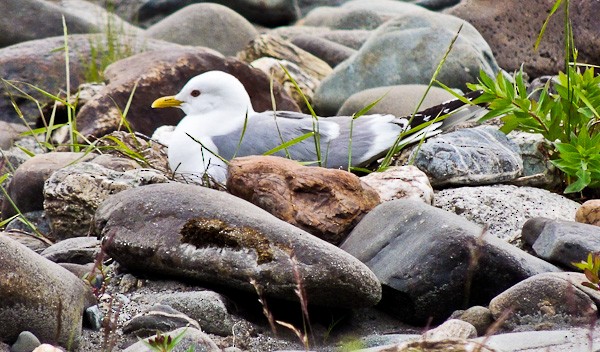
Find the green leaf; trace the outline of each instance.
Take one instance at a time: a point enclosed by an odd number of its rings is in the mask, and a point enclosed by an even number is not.
[[[312,137],[315,133],[316,132],[312,131],[305,134],[295,138],[280,145],[262,154],[265,155],[271,155],[280,151],[288,148],[308,138]]]

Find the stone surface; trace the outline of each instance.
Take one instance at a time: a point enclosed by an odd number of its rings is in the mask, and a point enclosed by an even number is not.
[[[164,125],[176,125],[184,114],[178,109],[152,109],[151,105],[154,100],[162,96],[176,94],[190,78],[210,70],[221,70],[235,75],[246,87],[256,111],[270,110],[272,106],[268,76],[233,58],[226,58],[211,49],[190,47],[142,53],[119,61],[106,68],[105,75],[109,82],[106,88],[85,105],[77,116],[79,131],[84,135],[102,136],[116,130],[122,120],[118,107],[123,108],[129,99],[133,87],[137,84],[135,98],[131,104],[127,119],[133,129],[146,135],[151,135],[157,127]],[[274,94],[278,109],[285,110],[298,111],[296,104],[284,93],[279,85],[275,83]]]
[[[31,85],[17,83],[18,87],[34,98],[43,106],[51,102],[50,98],[36,91],[32,86],[39,88],[53,94],[58,94],[66,90],[65,56],[64,51],[55,49],[64,47],[64,40],[61,29],[61,36],[24,42],[0,49],[0,77],[9,80],[25,82]],[[90,72],[89,63],[92,59],[92,49],[104,48],[108,46],[105,35],[93,34],[75,34],[68,37],[70,71],[70,86],[74,89],[86,80],[86,72]],[[120,36],[114,40],[123,50],[123,54],[128,53],[134,54],[146,50],[170,50],[178,45],[152,39],[143,39],[124,36]],[[17,104],[27,122],[33,125],[41,119],[39,109],[35,101],[27,99],[17,99]],[[4,121],[22,123],[12,104],[11,99],[0,99],[0,119]],[[1,85],[0,94],[4,96],[10,93],[14,96],[20,94],[15,89]],[[99,66],[102,59],[107,60],[104,55],[95,55]],[[124,108],[127,100],[123,101],[118,100],[119,108]],[[45,114],[44,117],[48,123],[50,114]],[[132,92],[130,88],[126,97]]]
[[[346,46],[327,39],[311,35],[302,35],[294,37],[291,41],[293,44],[308,52],[324,61],[333,68],[357,52],[356,50]]]
[[[532,256],[482,231],[480,227],[454,214],[427,205],[422,202],[407,200],[395,200],[381,204],[364,217],[340,247],[365,263],[377,275],[383,286],[383,298],[379,306],[403,321],[414,323],[424,323],[431,319],[435,322],[445,319],[455,310],[468,306],[485,304],[493,297],[521,280],[539,273],[559,270],[552,265]]]
[[[569,221],[560,221],[539,217],[530,219],[523,225],[522,234],[522,238],[530,245],[531,245],[537,256],[546,260],[563,266],[567,268],[573,268],[571,263],[586,260],[588,253],[593,253],[600,252],[600,227]]]
[[[429,177],[433,186],[451,186],[466,185],[471,186],[504,182],[516,179],[523,171],[523,162],[520,156],[518,147],[495,127],[482,126],[482,127],[464,129],[427,139],[418,150],[416,156],[412,155],[415,159],[414,165],[425,172]]]
[[[387,18],[374,11],[366,9],[350,9],[343,7],[330,7],[322,6],[313,10],[303,17],[301,21],[302,25],[318,27],[325,27],[333,29],[360,29],[371,30],[375,29],[385,22]]]
[[[379,195],[381,201],[388,201],[396,199],[405,199],[420,200],[430,205],[433,205],[434,199],[434,192],[428,179],[427,175],[416,167],[411,165],[403,166],[391,167],[382,172],[373,172],[365,176],[361,177],[361,180],[375,190]]]
[[[221,351],[208,335],[198,329],[190,327],[184,327],[162,334],[168,336],[173,339],[183,333],[183,337],[174,352],[181,352],[186,351],[194,345],[194,352],[219,352]],[[143,341],[139,341],[123,350],[123,352],[147,352],[148,348],[146,344]],[[150,337],[143,340],[147,342],[154,337]]]
[[[481,226],[485,226],[490,234],[506,240],[514,239],[520,235],[520,230],[528,219],[535,217],[546,217],[559,220],[572,220],[579,204],[565,197],[542,189],[529,187],[520,187],[508,185],[494,185],[489,186],[452,188],[441,190],[436,194],[435,205],[440,208],[457,214]]]
[[[519,283],[498,295],[490,301],[490,310],[496,320],[502,319],[502,324],[508,328],[513,329],[521,325],[536,326],[536,330],[545,329],[553,329],[575,325],[587,325],[596,320],[598,308],[589,296],[568,281],[553,274],[547,273],[533,276]]]
[[[170,306],[197,321],[202,331],[223,336],[228,336],[232,334],[234,328],[235,320],[229,312],[227,307],[228,303],[224,296],[212,291],[192,291],[188,292],[179,292],[159,295],[158,300],[161,304]]]
[[[170,15],[147,29],[146,33],[148,37],[191,46],[204,46],[218,51],[227,56],[233,56],[253,39],[258,36],[258,31],[243,17],[234,11],[220,4],[208,3],[201,3],[187,6]]]
[[[131,333],[139,337],[147,337],[156,333],[156,331],[170,331],[179,328],[189,327],[200,330],[200,326],[197,322],[186,315],[166,305],[154,305],[152,308],[137,315],[127,322],[123,329],[124,333]]]
[[[57,264],[45,259],[21,244],[0,234],[0,293],[0,341],[14,341],[21,331],[27,330],[37,336],[41,342],[57,343],[63,346],[77,347],[81,333],[83,309],[95,304],[95,300],[89,288],[78,278]]]
[[[513,131],[506,136],[518,145],[523,163],[523,171],[520,177],[511,182],[514,185],[536,187],[550,189],[556,186],[560,183],[560,178],[556,168],[550,161],[550,152],[552,148],[549,142],[540,134],[535,134],[517,131]]]
[[[428,84],[438,64],[462,24],[463,28],[437,78],[441,82],[452,88],[464,89],[467,82],[475,82],[480,69],[493,75],[499,69],[486,42],[471,25],[455,17],[432,12],[414,5],[397,2],[406,8],[403,14],[396,16],[375,30],[356,54],[336,67],[333,73],[322,82],[315,95],[315,107],[320,115],[333,115],[348,97],[355,93],[369,88],[405,84]]]
[[[494,319],[489,309],[485,307],[481,306],[474,306],[464,310],[456,311],[451,315],[450,319],[459,319],[463,321],[467,322],[474,326],[477,332],[477,336],[486,336],[488,331],[494,322]]]
[[[427,89],[427,85],[415,85],[408,84],[402,85],[380,87],[367,89],[356,93],[350,96],[343,104],[338,111],[336,115],[351,115],[359,111],[365,107],[381,98],[381,99],[374,107],[369,110],[369,114],[391,114],[397,116],[409,116],[414,113],[417,106]],[[431,87],[420,107],[419,111],[445,102],[454,99],[453,95],[438,87]]]
[[[483,37],[491,46],[500,66],[510,72],[519,70],[522,64],[524,70],[532,78],[547,74],[555,74],[560,70],[564,70],[564,14],[561,6],[551,19],[546,29],[538,50],[533,50],[534,45],[542,26],[555,2],[551,0],[540,0],[528,2],[527,11],[523,11],[518,0],[497,2],[484,0],[465,0],[445,12],[464,19],[478,29]],[[573,34],[578,51],[577,62],[595,62],[599,54],[600,44],[596,35],[598,27],[593,15],[600,10],[600,3],[581,0],[575,0],[570,3],[570,19],[573,24]]]
[[[575,216],[575,221],[582,223],[598,226],[600,226],[600,199],[592,199],[584,202],[577,210]]]
[[[11,123],[4,121],[0,121],[0,149],[5,151],[9,149],[13,145],[14,141],[18,138],[19,134],[24,132],[28,129],[22,124],[15,123]],[[0,168],[3,169],[3,164]]]
[[[295,266],[302,276],[304,289],[312,304],[329,306],[348,307],[372,306],[378,302],[381,294],[379,281],[367,267],[342,250],[274,217],[263,210],[243,200],[225,193],[198,186],[171,183],[144,186],[119,193],[108,198],[96,211],[93,235],[105,237],[107,253],[123,266],[133,271],[151,271],[156,275],[183,278],[197,282],[228,286],[255,295],[255,290],[249,279],[254,279],[266,296],[294,300],[298,299],[294,291],[296,287],[293,271]],[[223,209],[236,209],[229,213]],[[145,233],[142,238],[137,233]]]
[[[158,171],[150,169],[135,169],[122,172],[112,170],[98,164],[91,162],[82,162],[62,168],[56,171],[49,177],[44,186],[44,209],[51,225],[51,238],[58,240],[87,235],[96,209],[109,196],[124,190],[149,184],[169,182],[167,177]]]
[[[8,194],[18,209],[23,213],[31,211],[43,209],[43,191],[44,183],[51,175],[55,171],[72,163],[84,161],[92,159],[94,155],[86,155],[83,153],[75,153],[67,152],[63,153],[51,152],[53,153],[39,154],[31,158],[25,162],[15,171],[10,184],[7,189]],[[6,219],[18,213],[9,202],[3,202],[2,207],[2,218]]]
[[[230,193],[254,204],[281,219],[333,244],[341,242],[352,229],[363,217],[380,202],[378,194],[354,175],[342,170],[303,166],[295,161],[283,158],[268,156],[256,156],[232,159],[228,169],[227,188]]]
[[[461,320],[455,319],[449,319],[437,327],[433,329],[426,331],[423,335],[423,340],[441,340],[449,338],[458,338],[467,339],[472,338],[477,336],[477,332],[475,327],[471,324],[467,322]]]
[[[28,352],[32,351],[41,344],[39,340],[35,335],[28,331],[24,331],[19,334],[17,339],[11,347],[11,352]]]
[[[57,263],[63,263],[86,264],[94,262],[100,250],[100,242],[98,239],[91,237],[76,237],[74,238],[70,238],[57,243],[47,248],[43,251],[40,254],[47,259]]]
[[[312,77],[321,80],[331,74],[332,70],[328,64],[315,56],[291,43],[276,36],[265,34],[251,41],[248,46],[238,53],[238,58],[243,61],[249,63],[263,57],[271,57],[276,59],[289,61],[299,66],[305,72]]]

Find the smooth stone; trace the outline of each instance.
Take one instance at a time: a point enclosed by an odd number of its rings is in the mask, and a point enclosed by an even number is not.
[[[95,305],[88,308],[84,311],[83,324],[86,327],[95,331],[100,331],[104,317],[104,315],[97,305]]]
[[[429,176],[432,186],[458,186],[465,185],[472,186],[505,182],[516,179],[523,171],[523,163],[517,146],[495,127],[484,126],[473,128],[466,128],[427,139],[421,146],[412,153],[411,158],[415,157],[414,165],[425,172]]]
[[[47,259],[57,263],[65,263],[84,264],[93,263],[100,251],[100,241],[93,237],[74,237],[58,242],[42,251],[40,254]]]
[[[600,199],[591,199],[584,202],[577,210],[575,217],[575,221],[582,223],[596,226],[600,226]]]
[[[453,312],[450,318],[459,319],[469,323],[475,327],[477,332],[477,336],[485,336],[492,325],[495,321],[492,314],[488,308],[481,306],[474,306],[467,309]]]
[[[147,337],[156,333],[156,331],[169,331],[181,328],[189,327],[201,330],[199,323],[186,315],[167,305],[156,304],[147,310],[140,313],[127,322],[123,327],[123,332],[129,334],[133,334],[139,337]]]
[[[2,235],[0,237],[0,265],[3,269],[0,273],[0,304],[0,341],[14,341],[20,332],[26,330],[31,332],[38,337],[40,341],[55,343],[73,348],[78,345],[81,332],[83,311],[88,307],[95,304],[95,299],[89,287],[80,279],[59,265],[47,260],[21,244]]]
[[[600,227],[571,221],[561,221],[538,217],[529,219],[523,226],[522,233],[522,237],[532,248],[538,257],[562,266],[573,269],[572,263],[575,262],[585,261],[589,253],[595,253],[600,252]]]
[[[303,25],[318,27],[325,27],[333,29],[361,29],[370,30],[375,29],[385,22],[388,18],[382,16],[376,12],[366,9],[348,9],[343,7],[329,7],[324,6],[316,8],[303,17],[300,21]]]
[[[17,339],[11,347],[11,352],[28,352],[32,351],[36,348],[42,344],[35,335],[28,331],[24,331],[19,334]]]
[[[433,329],[427,331],[423,334],[422,338],[425,340],[441,340],[449,338],[458,338],[467,339],[472,338],[477,336],[477,332],[475,327],[471,324],[467,322],[461,320],[455,319],[450,319]]]
[[[146,36],[183,45],[207,47],[218,51],[227,56],[233,56],[240,50],[246,46],[248,42],[258,36],[258,32],[250,22],[236,12],[225,6],[213,3],[200,3],[187,6],[168,16],[147,29]]]
[[[485,232],[478,226],[452,213],[413,200],[394,200],[381,204],[364,217],[340,247],[365,263],[377,275],[383,286],[383,298],[379,306],[402,321],[413,323],[438,322],[448,317],[455,310],[468,306],[485,304],[493,297],[515,284],[538,273],[555,271],[559,269]]]
[[[262,209],[229,194],[198,186],[172,183],[145,186],[124,191],[108,198],[96,211],[93,235],[106,238],[106,252],[124,267],[132,271],[151,271],[157,275],[182,278],[202,283],[222,285],[255,294],[255,288],[250,282],[251,278],[261,287],[265,296],[297,301],[295,271],[301,272],[304,288],[311,304],[338,307],[362,307],[375,305],[380,300],[381,286],[376,277],[365,265],[342,250],[276,218]],[[144,232],[143,238],[137,235]]]
[[[519,237],[522,227],[528,219],[536,217],[546,217],[561,220],[572,220],[579,204],[563,196],[542,189],[529,187],[520,187],[509,185],[494,185],[488,186],[449,188],[439,191],[436,195],[435,203],[436,207],[455,213],[481,226],[485,226],[490,234],[505,240],[511,240]]]
[[[292,44],[293,44],[310,53],[324,61],[332,67],[336,66],[347,59],[351,56],[356,53],[356,50],[349,47],[321,37],[310,35],[302,35],[296,37],[291,40]]]
[[[19,134],[20,134],[28,130],[23,124],[6,122],[7,121],[0,121],[0,150],[2,150],[2,159],[4,159],[4,152],[12,147],[15,141],[19,138]],[[5,168],[6,161],[3,161],[0,165],[0,170]]]
[[[375,190],[379,195],[382,202],[389,201],[396,199],[405,199],[420,200],[430,205],[433,205],[434,199],[434,192],[432,187],[426,174],[413,165],[407,165],[405,166],[393,166],[382,172],[373,172],[365,176],[361,177],[361,180]]]

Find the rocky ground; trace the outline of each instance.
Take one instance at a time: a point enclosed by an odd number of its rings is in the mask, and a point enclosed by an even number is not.
[[[562,70],[562,18],[552,19],[538,52],[531,49],[553,0],[528,1],[526,10],[517,2],[419,0],[225,1],[221,4],[190,1],[95,1],[3,0],[0,5],[0,37],[0,149],[1,211],[3,231],[0,235],[0,351],[150,351],[140,338],[157,342],[157,333],[183,337],[174,351],[406,351],[418,350],[541,351],[596,351],[600,345],[597,323],[600,293],[582,284],[589,279],[571,264],[600,251],[599,201],[563,196],[564,185],[549,158],[550,141],[537,134],[498,131],[498,122],[464,124],[429,139],[419,149],[407,147],[388,170],[365,175],[301,165],[279,157],[254,156],[232,159],[226,185],[197,185],[168,169],[165,146],[155,140],[183,117],[180,110],[150,108],[155,98],[177,93],[189,78],[209,70],[223,70],[237,76],[250,95],[255,110],[308,111],[303,99],[279,65],[286,67],[320,116],[351,115],[383,94],[387,95],[369,113],[411,115],[452,38],[458,36],[438,79],[450,87],[467,93],[466,83],[475,82],[480,70],[494,75],[523,68],[531,80]],[[599,10],[597,2],[573,1],[571,15],[581,62],[597,63],[599,40],[592,16]],[[77,143],[93,142],[96,148],[75,147],[65,127],[32,136],[22,132],[68,121],[69,109],[76,117]],[[433,87],[420,109],[431,107],[453,98],[446,90]],[[112,54],[119,58],[99,75],[94,65]],[[65,48],[61,15],[70,33]],[[61,95],[59,104],[48,95]]]

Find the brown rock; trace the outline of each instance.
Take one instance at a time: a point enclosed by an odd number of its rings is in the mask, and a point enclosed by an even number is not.
[[[151,104],[157,98],[167,95],[173,95],[180,90],[187,81],[197,75],[210,70],[220,70],[236,75],[245,86],[257,111],[270,110],[272,105],[268,77],[263,73],[234,58],[226,58],[217,52],[206,48],[179,47],[175,50],[170,47],[165,50],[146,52],[119,61],[109,66],[105,72],[108,83],[104,89],[82,108],[78,116],[78,128],[83,135],[101,136],[116,131],[121,122],[121,115],[119,109],[123,110],[137,82],[137,87],[126,119],[135,131],[150,135],[161,125],[176,125],[183,116],[183,112],[177,109],[152,109]],[[297,105],[284,93],[279,85],[274,86],[274,95],[279,109],[298,111]]]
[[[302,166],[294,161],[282,158],[269,156],[254,156],[232,159],[226,186],[229,192],[266,210],[277,217],[302,229],[326,241],[336,244],[341,242],[366,213],[379,204],[380,200],[376,192],[351,173],[341,170]]]
[[[556,12],[547,27],[538,50],[534,51],[533,47],[542,25],[556,0],[536,0],[527,2],[527,10],[523,11],[523,2],[517,0],[503,1],[481,0],[463,0],[459,4],[444,12],[461,18],[472,24],[481,34],[489,44],[500,67],[510,72],[518,70],[524,62],[524,70],[533,78],[546,74],[554,75],[560,70],[564,70],[564,17],[562,9]],[[578,62],[596,63],[600,53],[600,40],[597,34],[600,29],[600,25],[595,17],[600,10],[600,2],[583,0],[572,0],[570,7],[570,18],[572,22],[576,49],[579,49]]]
[[[577,210],[575,216],[575,221],[578,222],[593,225],[600,226],[600,199],[594,199],[584,202]]]

